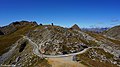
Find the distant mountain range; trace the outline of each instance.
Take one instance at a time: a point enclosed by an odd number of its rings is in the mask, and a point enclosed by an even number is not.
[[[84,31],[89,31],[98,33],[102,33],[102,32],[107,30],[111,28],[109,27],[105,27],[107,28],[80,28]]]
[[[55,67],[54,64],[58,66],[56,67],[62,67],[63,65],[66,67],[68,66],[73,67],[72,65],[70,66],[71,63],[74,63],[76,65],[82,64],[83,65],[86,67],[119,67],[120,65],[120,33],[119,35],[120,30],[120,26],[116,26],[112,28],[82,28],[82,29],[76,24],[69,28],[65,28],[60,26],[57,26],[52,23],[51,25],[46,25],[42,24],[38,25],[37,22],[21,21],[16,21],[18,22],[14,22],[6,26],[2,27],[0,27],[0,65],[16,65],[16,67]],[[64,60],[60,60],[60,58],[67,58],[65,62],[66,64],[62,63],[65,59]],[[58,59],[57,62],[56,63],[52,61],[55,61]],[[54,59],[51,61],[52,60],[49,59]],[[73,60],[69,61],[71,59]]]

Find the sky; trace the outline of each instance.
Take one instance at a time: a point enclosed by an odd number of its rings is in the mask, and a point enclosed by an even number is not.
[[[66,27],[70,27],[74,24],[78,24],[81,28],[98,27],[110,27],[118,25],[120,25],[120,0],[0,0],[0,26],[2,26],[10,24],[11,22],[24,20],[31,21],[36,21],[39,25],[40,23],[44,24],[48,24],[55,23],[53,24]]]

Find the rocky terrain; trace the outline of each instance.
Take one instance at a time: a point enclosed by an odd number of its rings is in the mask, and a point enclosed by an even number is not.
[[[85,48],[87,48],[87,45],[81,42],[83,41],[79,40],[82,39],[80,38],[84,36],[79,35],[77,31],[74,31],[68,28],[65,29],[65,28],[58,26],[54,26],[46,25],[44,26],[40,26],[38,27],[34,30],[29,32],[27,35],[31,40],[37,44],[38,44],[40,51],[44,54],[54,55],[61,54],[66,54],[78,52],[84,49]]]
[[[55,67],[54,64],[55,60],[56,62],[60,62],[62,66],[63,65],[66,64],[66,67],[69,66],[68,64],[71,64],[71,66],[77,64],[79,67],[79,64],[86,67],[119,67],[120,65],[120,40],[118,36],[120,34],[117,34],[117,37],[110,36],[109,37],[108,32],[115,31],[119,31],[120,29],[116,28],[116,26],[114,30],[114,27],[108,30],[103,34],[99,34],[92,32],[87,31],[83,31],[79,28],[77,24],[74,25],[70,28],[66,28],[59,26],[53,25],[43,25],[41,24],[39,25],[35,22],[22,21],[18,22],[15,22],[10,24],[10,25],[0,28],[0,52],[0,64],[3,65],[16,65],[16,67]],[[70,61],[66,61],[65,63],[61,63],[65,60],[61,60],[62,58],[66,58],[63,56],[65,55],[68,60],[70,60],[67,56],[72,58],[71,63]],[[58,55],[61,58],[61,59],[58,59]],[[54,57],[56,59],[50,58],[54,56]],[[56,65],[56,66],[60,63],[55,63]],[[24,38],[24,36],[26,37],[28,38]],[[36,48],[34,47],[35,45],[36,47]]]

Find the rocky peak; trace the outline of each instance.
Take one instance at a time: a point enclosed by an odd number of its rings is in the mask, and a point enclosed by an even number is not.
[[[81,30],[77,24],[75,24],[69,29]]]

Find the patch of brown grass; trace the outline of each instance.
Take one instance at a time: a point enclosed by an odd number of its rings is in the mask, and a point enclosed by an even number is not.
[[[15,32],[10,34],[6,35],[0,37],[0,55],[1,55],[9,50],[9,48],[8,47],[14,44],[17,40],[21,38],[22,37],[19,35],[24,35],[30,30],[34,28],[30,25],[27,26],[23,27]]]

